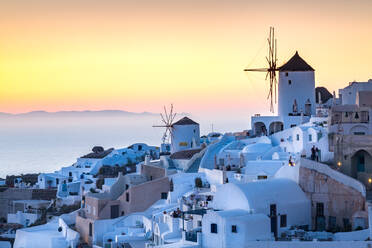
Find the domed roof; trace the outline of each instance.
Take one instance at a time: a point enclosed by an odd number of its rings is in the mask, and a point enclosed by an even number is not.
[[[295,55],[286,63],[277,69],[279,69],[279,71],[314,71],[314,70],[305,60],[300,57],[297,51],[296,51]]]
[[[246,146],[242,151],[242,153],[263,153],[268,151],[272,146],[271,144],[263,143],[254,143],[256,144],[251,144]]]
[[[299,204],[309,204],[309,201],[306,196],[297,183],[289,179],[281,178],[274,178],[276,179],[260,180],[262,181],[251,182],[244,184],[240,184],[230,183],[224,184],[218,187],[212,203],[214,208],[222,210],[241,209],[249,211],[253,210],[254,212],[258,213],[266,211],[269,202],[274,202],[279,203],[283,206],[287,205],[287,206],[291,205],[304,206]]]

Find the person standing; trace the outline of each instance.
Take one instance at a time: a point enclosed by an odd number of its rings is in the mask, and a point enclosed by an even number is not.
[[[319,150],[316,146],[315,151],[315,153],[316,161],[319,162]]]
[[[316,149],[314,145],[313,146],[311,149],[311,160],[315,160]]]

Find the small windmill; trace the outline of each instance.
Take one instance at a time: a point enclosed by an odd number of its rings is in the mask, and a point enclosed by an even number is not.
[[[274,98],[275,100],[275,104],[277,100],[277,86],[276,71],[278,71],[277,64],[277,41],[275,38],[274,27],[270,27],[270,29],[269,38],[267,39],[268,45],[268,56],[266,56],[266,60],[268,64],[268,68],[264,68],[252,69],[248,68],[243,70],[249,72],[266,72],[266,76],[265,80],[269,79],[270,86],[269,91],[267,98],[268,99],[270,99],[270,111],[274,113]],[[273,96],[274,94],[275,98]]]
[[[163,125],[153,125],[153,127],[160,127],[165,128],[165,131],[162,138],[162,142],[165,143],[169,143],[169,138],[173,136],[173,122],[176,115],[176,113],[173,113],[173,104],[171,104],[170,109],[168,112],[167,109],[164,105],[164,113],[160,113],[161,119],[163,123]]]

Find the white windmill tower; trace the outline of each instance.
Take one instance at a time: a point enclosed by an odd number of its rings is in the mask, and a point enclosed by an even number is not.
[[[294,56],[283,65],[279,67],[277,65],[277,41],[274,34],[274,28],[270,26],[270,32],[268,40],[268,55],[266,58],[268,64],[268,68],[250,69],[245,69],[244,71],[252,72],[256,71],[261,72],[266,72],[266,79],[269,79],[269,92],[268,97],[270,100],[270,111],[274,113],[274,101],[277,102],[277,89],[278,91],[278,115],[285,119],[289,116],[300,115],[302,111],[307,116],[315,115],[315,82],[314,69],[304,60],[300,57],[297,51]],[[276,75],[278,71],[279,77],[279,83]]]
[[[163,125],[153,125],[153,127],[160,127],[165,128],[165,131],[162,137],[161,152],[161,153],[166,154],[171,152],[171,148],[170,141],[173,135],[173,121],[177,113],[173,113],[173,104],[171,104],[169,113],[164,105],[164,114],[160,113],[161,119],[163,123]]]
[[[176,122],[173,122],[176,115],[176,113],[173,113],[173,105],[171,105],[169,112],[164,106],[164,114],[160,114],[163,125],[155,125],[152,127],[161,127],[166,128],[162,138],[161,153],[173,153],[184,150],[192,149],[200,147],[200,131],[199,124],[187,117],[184,117]]]

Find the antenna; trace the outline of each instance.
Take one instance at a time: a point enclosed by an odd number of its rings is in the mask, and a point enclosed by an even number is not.
[[[168,112],[167,109],[165,106],[163,107],[164,111],[164,114],[160,113],[161,120],[163,123],[163,125],[154,125],[151,127],[165,127],[165,131],[162,138],[162,142],[165,143],[169,143],[169,138],[172,137],[173,139],[173,122],[176,116],[176,113],[173,113],[173,105],[172,103]]]
[[[276,71],[278,71],[277,64],[277,41],[275,37],[275,34],[274,27],[270,27],[269,38],[267,39],[268,45],[268,56],[266,56],[266,60],[268,64],[268,68],[262,68],[254,69],[248,68],[243,70],[249,72],[266,72],[266,76],[265,79],[266,81],[269,77],[269,92],[267,98],[268,99],[270,99],[270,110],[273,114],[274,112],[274,101],[277,102],[277,86]]]

